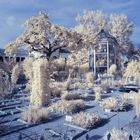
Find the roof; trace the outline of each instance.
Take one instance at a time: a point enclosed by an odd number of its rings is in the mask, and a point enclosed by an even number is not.
[[[68,50],[63,48],[60,48],[59,51],[59,53],[72,53]]]
[[[104,30],[103,28],[98,34],[97,37],[98,37],[98,41],[104,39],[108,39],[114,42],[115,43],[117,43],[117,41],[115,37],[109,34],[109,32]]]
[[[29,55],[28,50],[20,48],[20,50],[19,48],[15,54],[17,57],[27,57]]]

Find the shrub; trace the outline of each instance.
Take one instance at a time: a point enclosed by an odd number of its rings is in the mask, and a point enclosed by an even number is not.
[[[53,112],[57,112],[61,114],[72,114],[80,111],[81,110],[85,109],[85,105],[83,100],[75,100],[69,101],[61,100],[63,101],[59,101],[55,103],[54,103],[50,106],[48,108],[49,111]]]
[[[103,91],[107,91],[109,89],[111,84],[112,84],[112,80],[110,84],[110,81],[106,80],[102,80],[101,82],[101,86],[103,90]]]
[[[139,93],[133,92],[129,92],[131,93],[125,93],[120,97],[125,100],[130,100],[128,99],[133,100],[137,97],[135,96]]]
[[[26,76],[26,78],[32,80],[33,76],[33,62],[36,60],[32,57],[29,57],[27,58],[23,61],[22,65],[24,72],[24,73]]]
[[[79,112],[81,113],[77,113],[77,114],[72,116],[72,122],[71,123],[79,126],[85,128],[90,128],[99,124],[101,120],[100,116],[96,113],[91,113]]]
[[[53,88],[49,89],[51,90],[50,93],[51,91],[51,96],[54,97],[60,97],[62,93],[61,89],[56,87],[57,88]]]
[[[135,84],[140,84],[140,61],[132,61],[130,62],[129,62],[127,67],[123,76],[126,78],[126,84],[128,81],[129,77],[133,78],[134,85]]]
[[[111,140],[128,140],[129,138],[129,136],[127,132],[120,130],[116,129],[112,129],[111,131],[106,133],[104,137],[104,140],[108,140],[107,137],[107,136],[110,132],[111,136]]]
[[[101,100],[101,95],[103,91],[102,87],[101,87],[97,86],[99,87],[94,87],[95,97],[96,102],[97,101]]]
[[[94,77],[93,72],[88,72],[86,75],[87,83],[93,83]]]
[[[108,74],[112,76],[113,75],[116,73],[117,66],[114,64],[112,64],[109,69],[108,72]]]
[[[63,95],[62,93],[61,99],[66,100],[72,100],[81,99],[81,96],[77,93],[64,93]]]
[[[81,89],[83,89],[87,87],[87,84],[85,83],[80,83],[78,87]]]
[[[33,76],[34,74],[33,79],[32,86],[31,101],[32,105],[39,106],[39,107],[44,106],[48,104],[49,104],[50,100],[50,96],[49,79],[49,71],[48,69],[49,65],[46,59],[39,59],[35,61],[34,60],[33,67]]]
[[[83,74],[87,73],[89,69],[88,63],[83,63],[85,64],[80,65],[80,68]]]
[[[67,81],[64,82],[64,87],[67,89],[69,89],[72,82],[71,76],[73,71],[71,68],[69,71],[69,75]]]
[[[29,108],[23,112],[22,111],[21,117],[23,120],[31,124],[34,124],[39,123],[44,120],[46,120],[50,117],[49,116],[48,112],[46,108],[39,108],[31,107]]]
[[[114,97],[110,97],[106,99],[101,102],[100,105],[105,109],[111,109],[117,106],[117,101]]]
[[[103,109],[110,109],[112,111],[116,111],[120,110],[121,111],[126,110],[129,106],[130,108],[130,105],[128,101],[127,100],[117,99],[113,97],[110,97],[106,99],[99,104],[101,105]]]
[[[2,98],[6,97],[9,93],[10,87],[9,74],[2,69],[0,69],[0,98]]]
[[[115,86],[119,87],[124,86],[124,82],[125,84],[124,79],[120,79],[122,80],[115,80],[114,82],[114,86]]]
[[[23,68],[22,67],[19,63],[15,65],[12,70],[11,81],[13,84],[16,84],[21,75],[23,75]]]
[[[140,118],[140,90],[139,92],[135,97],[135,102],[136,114],[137,117]]]
[[[23,72],[25,76],[28,81],[26,88],[31,91],[32,87],[33,77],[33,62],[36,60],[32,57],[29,57],[27,58],[22,62]]]

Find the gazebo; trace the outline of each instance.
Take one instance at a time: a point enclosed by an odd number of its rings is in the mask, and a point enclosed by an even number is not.
[[[94,72],[94,76],[97,76],[97,74],[101,74],[108,71],[110,67],[112,64],[116,64],[116,54],[117,40],[113,36],[109,34],[110,33],[102,29],[98,34],[97,36],[97,40],[96,45],[90,48],[89,49],[89,54],[88,52],[89,58],[89,70]]]

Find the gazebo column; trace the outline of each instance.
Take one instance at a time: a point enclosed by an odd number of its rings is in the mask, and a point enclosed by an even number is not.
[[[116,48],[113,43],[114,55],[114,64],[116,64]]]
[[[109,44],[107,40],[107,74],[109,69],[110,64],[108,63],[110,63],[109,60]]]
[[[94,75],[96,78],[96,52],[94,48]]]

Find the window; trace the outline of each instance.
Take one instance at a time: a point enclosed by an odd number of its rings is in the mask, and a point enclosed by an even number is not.
[[[20,62],[20,57],[16,57],[16,62]]]
[[[4,57],[0,56],[0,61],[3,62],[3,58]]]

